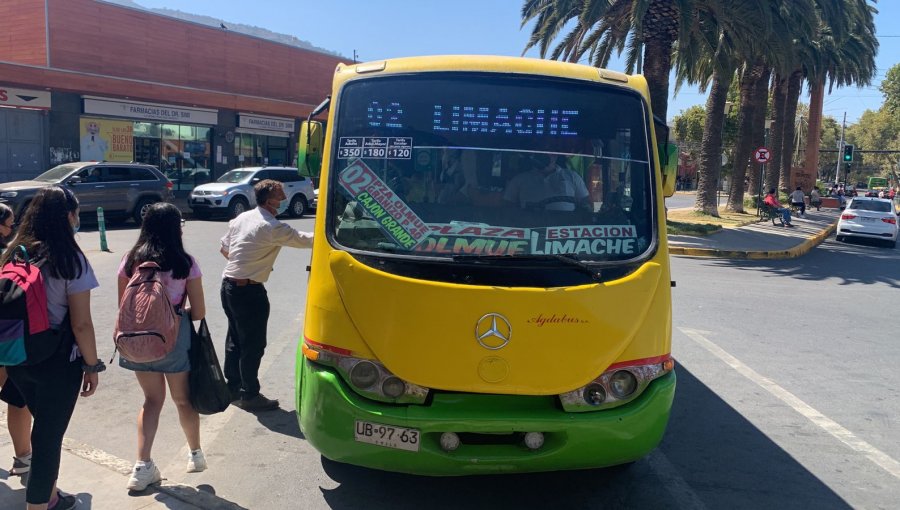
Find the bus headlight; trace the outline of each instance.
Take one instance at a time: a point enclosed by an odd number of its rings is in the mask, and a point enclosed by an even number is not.
[[[637,388],[637,379],[629,370],[618,370],[610,377],[609,382],[610,391],[613,396],[619,399],[624,399],[631,395]]]
[[[301,345],[301,350],[304,356],[310,361],[334,368],[356,393],[364,397],[381,402],[404,404],[424,404],[430,389],[403,380],[392,373],[385,367],[376,361],[352,356],[350,351],[305,340]]]
[[[662,358],[657,358],[648,363],[639,362],[616,364],[585,386],[559,395],[560,401],[564,409],[569,412],[582,412],[613,408],[623,405],[637,398],[652,381],[670,372],[674,367],[674,361],[669,355]]]

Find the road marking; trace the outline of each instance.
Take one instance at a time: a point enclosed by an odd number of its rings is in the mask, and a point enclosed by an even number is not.
[[[863,454],[870,460],[896,478],[900,479],[900,463],[891,457],[855,435],[850,431],[827,417],[794,395],[771,380],[761,375],[703,336],[699,330],[678,327],[682,332],[708,351],[723,361],[739,373],[752,381],[770,393],[816,425],[852,449]]]

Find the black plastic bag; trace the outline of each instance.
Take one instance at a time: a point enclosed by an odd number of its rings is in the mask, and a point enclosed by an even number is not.
[[[191,367],[189,376],[190,392],[190,399],[192,406],[198,413],[206,415],[219,413],[227,409],[231,402],[231,394],[224,377],[205,319],[201,319],[199,330],[195,330],[192,323],[191,345],[189,354]]]

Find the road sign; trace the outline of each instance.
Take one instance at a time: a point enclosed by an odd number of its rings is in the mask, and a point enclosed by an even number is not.
[[[764,163],[768,162],[771,157],[771,155],[768,149],[764,147],[759,147],[755,152],[754,156],[756,161],[760,163]]]

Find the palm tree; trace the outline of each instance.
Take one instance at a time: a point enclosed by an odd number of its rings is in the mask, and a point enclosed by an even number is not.
[[[722,130],[726,94],[736,70],[744,62],[755,62],[763,55],[773,54],[770,59],[780,64],[779,54],[789,47],[790,34],[778,3],[761,0],[750,1],[730,0],[707,0],[699,10],[698,22],[684,45],[679,47],[677,67],[679,83],[683,81],[698,83],[703,87],[712,84],[707,102],[707,114],[701,151],[697,199],[694,209],[718,217],[716,194],[721,169]],[[732,182],[743,188],[743,175],[733,177]],[[753,124],[744,111],[744,131]],[[798,0],[796,9],[800,12],[807,2]],[[766,41],[759,37],[759,33],[772,34]],[[754,88],[748,83],[743,92],[747,94]],[[742,98],[742,103],[749,103],[749,99]],[[803,24],[793,23],[801,28]]]
[[[740,104],[738,122],[738,133],[735,147],[732,179],[729,186],[726,210],[736,212],[743,212],[743,199],[745,191],[744,183],[748,168],[750,158],[755,148],[754,126],[758,124],[757,119],[765,120],[766,100],[766,85],[769,80],[771,69],[761,56],[751,63],[745,62],[739,78],[739,84]],[[756,173],[751,170],[751,194],[757,189],[752,184],[757,181],[754,177]],[[763,134],[761,129],[759,135]]]
[[[866,0],[841,0],[839,4],[840,16],[827,17],[823,11],[820,17],[816,35],[813,41],[813,58],[807,72],[810,85],[810,111],[808,125],[808,140],[805,155],[805,172],[815,175],[819,175],[818,160],[818,150],[821,133],[823,100],[827,81],[830,93],[835,85],[839,87],[854,84],[861,87],[869,84],[875,72],[875,57],[878,47],[878,42],[875,36],[874,15],[878,11]]]
[[[535,19],[530,39],[523,52],[538,45],[541,58],[551,59],[579,62],[586,53],[596,67],[606,67],[613,52],[620,54],[627,49],[626,72],[634,72],[644,45],[642,72],[647,78],[653,114],[666,119],[670,71],[673,45],[679,35],[679,25],[688,25],[693,13],[693,0],[525,0],[521,10],[523,26]],[[562,37],[551,51],[550,44],[559,37],[566,26],[573,22],[571,30]]]

